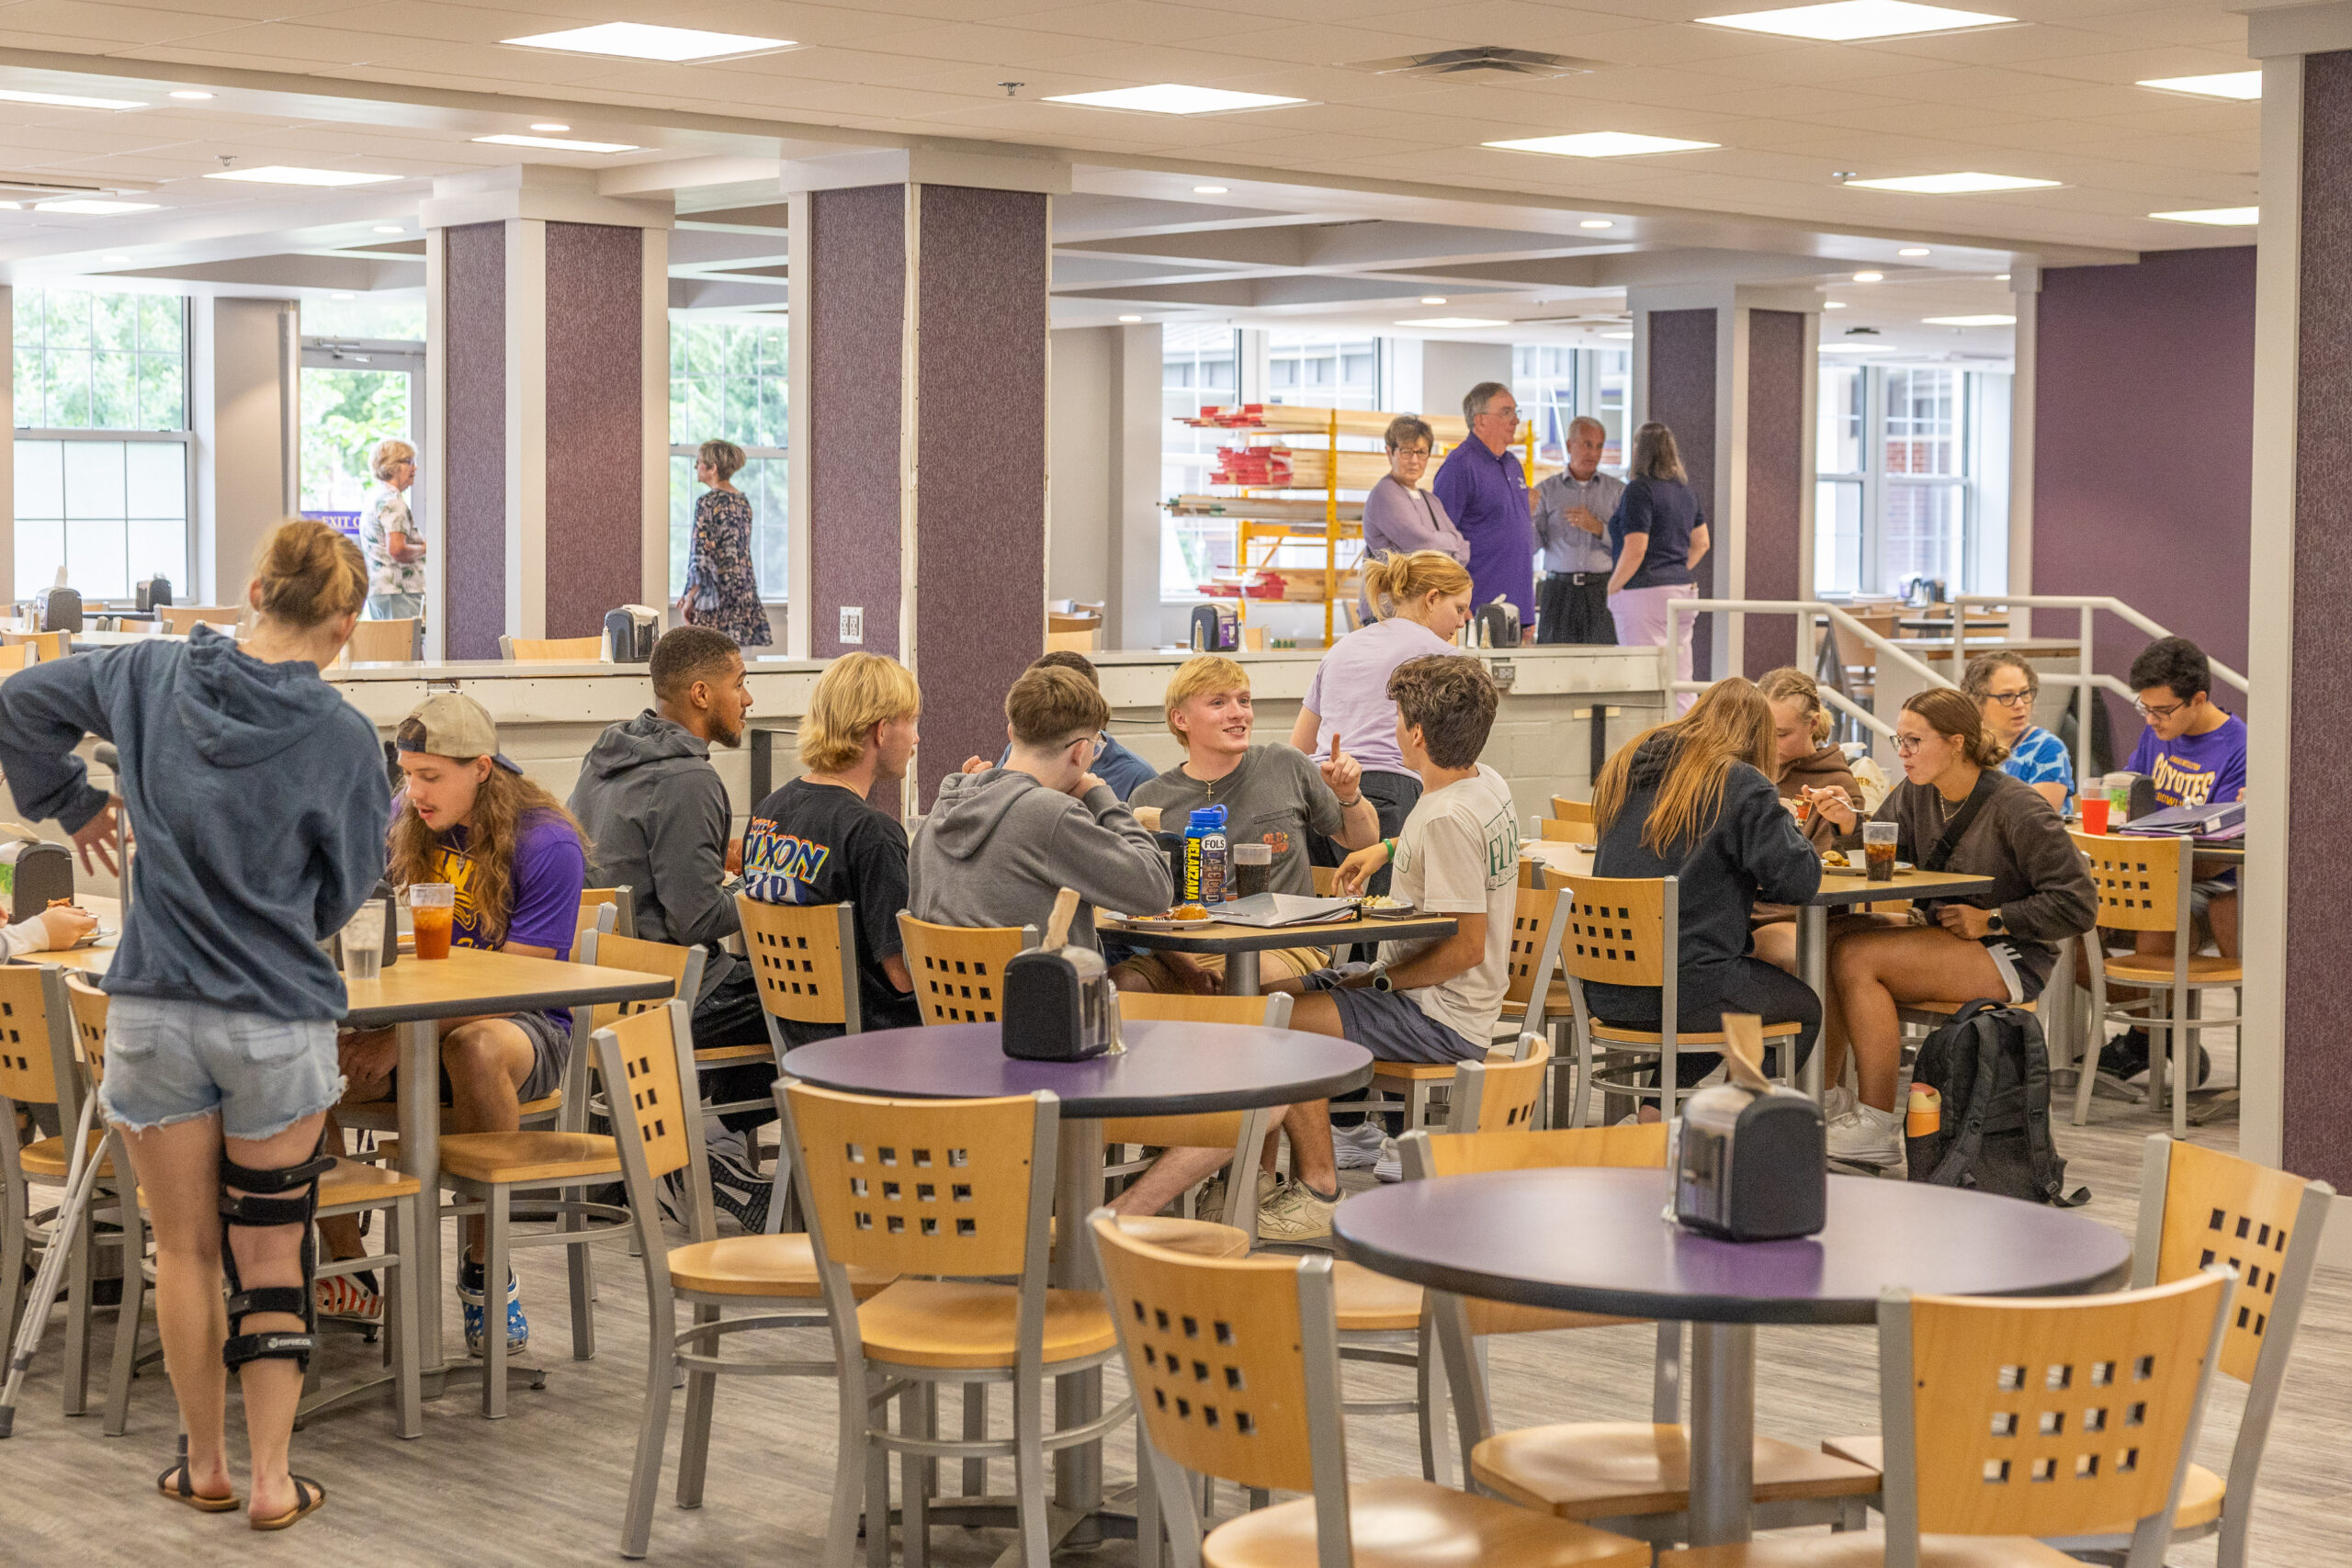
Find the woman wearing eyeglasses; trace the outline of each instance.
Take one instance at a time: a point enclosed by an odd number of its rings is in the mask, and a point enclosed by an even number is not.
[[[1963,681],[1963,692],[1977,701],[1989,737],[2008,750],[2002,771],[2031,786],[2063,815],[2072,812],[2075,790],[2073,759],[2058,737],[2032,722],[2039,692],[2039,677],[2023,655],[2005,650],[1979,655],[1969,663]]]
[[[1436,551],[1466,567],[1471,547],[1436,496],[1419,487],[1430,458],[1434,439],[1430,425],[1416,416],[1403,415],[1391,422],[1384,434],[1391,470],[1366,493],[1363,513],[1364,563],[1375,562],[1386,552],[1407,557],[1419,551]],[[1358,623],[1369,625],[1375,617],[1368,584],[1359,602]]]
[[[1840,923],[1828,953],[1829,994],[1825,998],[1827,1081],[1837,1083],[1840,1043],[1851,1046],[1859,1071],[1859,1103],[1831,1119],[1826,1140],[1832,1158],[1891,1168],[1903,1158],[1904,1117],[1896,1103],[1901,1053],[1900,1006],[1991,998],[2017,1005],[2039,996],[2055,964],[2058,942],[2091,930],[2097,914],[2093,884],[2059,817],[2031,786],[2000,771],[2006,750],[1987,733],[1977,704],[1959,690],[1940,686],[1914,694],[1897,716],[1895,749],[1905,774],[1873,817],[1898,824],[1898,855],[1924,871],[1984,876],[1987,884],[1966,897],[1921,901],[1900,924],[1892,917]],[[1809,792],[1814,809],[1833,820],[1849,845],[1859,841],[1860,817],[1841,791]]]

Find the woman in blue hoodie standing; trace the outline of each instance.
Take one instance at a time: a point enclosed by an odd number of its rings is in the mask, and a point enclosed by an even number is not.
[[[1775,718],[1758,686],[1736,676],[1708,687],[1687,715],[1644,733],[1611,758],[1596,786],[1593,803],[1598,837],[1593,875],[1618,878],[1679,878],[1678,1034],[1719,1032],[1724,1012],[1759,1014],[1767,1023],[1798,1023],[1797,1059],[1801,1064],[1814,1045],[1823,1017],[1819,999],[1803,982],[1753,954],[1752,915],[1756,903],[1804,904],[1819,889],[1821,861],[1776,793]],[[1651,988],[1589,984],[1587,1003],[1598,1020],[1651,1032],[1660,1028],[1662,993]],[[1718,1064],[1717,1052],[1683,1050],[1678,1051],[1678,1083],[1687,1090]]]
[[[225,1370],[240,1371],[251,1452],[250,1524],[283,1529],[324,1503],[319,1483],[289,1474],[287,1448],[313,1338],[311,1224],[321,1173],[322,1117],[342,1093],[334,1021],[347,1010],[344,985],[319,942],[343,928],[382,874],[389,786],[374,728],[319,676],[347,642],[368,591],[359,550],[323,524],[288,521],[268,536],[248,594],[258,624],[244,647],[201,626],[185,644],[159,638],[36,665],[0,682],[0,763],[22,814],[65,827],[85,856],[107,862],[119,808],[136,825],[138,852],[122,940],[103,984],[111,998],[102,1109],[123,1136],[153,1220],[159,1325],[187,1438],[187,1457],[157,1478],[163,1495],[207,1513],[236,1509],[224,1447]],[[86,734],[115,744],[118,797],[93,787],[74,750]]]

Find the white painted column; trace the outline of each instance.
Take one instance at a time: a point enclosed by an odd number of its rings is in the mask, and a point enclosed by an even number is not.
[[[1162,444],[1169,424],[1162,409],[1163,332],[1158,323],[1115,327],[1111,364],[1111,391],[1109,500],[1111,527],[1104,643],[1106,648],[1148,648],[1161,642]]]
[[[281,317],[299,309],[291,300],[220,298],[193,301],[190,380],[196,515],[192,520],[194,581],[186,603],[240,605],[261,542],[285,514],[285,475],[293,457],[286,446],[290,396],[281,344]]]
[[[511,636],[533,638],[546,637],[546,373],[547,369],[546,223],[541,219],[510,218],[505,220],[504,395],[505,399],[505,625]]]
[[[2038,366],[2038,308],[2041,281],[2039,268],[2020,268],[2013,273],[2015,367],[2011,389],[2007,589],[2025,597],[2033,593],[2034,505]]]
[[[668,231],[661,229],[642,230],[641,297],[641,420],[646,437],[642,469],[641,603],[661,611],[669,603],[670,432],[670,355],[668,309]]]
[[[788,601],[785,645],[787,656],[795,660],[810,659],[815,612],[811,482],[813,386],[810,295],[810,192],[801,188],[787,195],[787,367],[789,386],[787,404]]]

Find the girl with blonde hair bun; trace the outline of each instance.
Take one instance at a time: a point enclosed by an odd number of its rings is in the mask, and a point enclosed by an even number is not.
[[[1460,652],[1452,641],[1472,616],[1472,579],[1461,562],[1438,550],[1391,552],[1366,560],[1363,573],[1365,597],[1378,618],[1339,639],[1317,666],[1290,739],[1294,748],[1316,756],[1341,746],[1362,764],[1363,795],[1375,804],[1382,838],[1395,837],[1423,791],[1419,777],[1406,762],[1396,738],[1396,703],[1387,694],[1389,674],[1411,659]],[[1337,866],[1340,858],[1334,846],[1317,834],[1308,845],[1313,864]],[[1367,892],[1385,893],[1388,873],[1385,868],[1367,885]]]
[[[1768,672],[1757,684],[1773,714],[1775,728],[1773,775],[1780,796],[1786,801],[1804,801],[1809,790],[1837,789],[1860,803],[1866,795],[1842,748],[1829,741],[1833,722],[1814,678],[1797,667],[1782,667]],[[1836,832],[1825,818],[1808,816],[1804,824],[1815,848],[1828,848]]]

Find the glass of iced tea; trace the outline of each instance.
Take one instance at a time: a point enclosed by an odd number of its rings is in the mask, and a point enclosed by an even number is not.
[[[1893,822],[1871,821],[1863,824],[1863,845],[1866,857],[1867,879],[1871,881],[1889,881],[1893,879],[1898,850],[1899,826]]]
[[[454,886],[449,884],[419,884],[410,886],[409,897],[414,928],[415,957],[420,960],[438,960],[449,957],[454,922]]]

